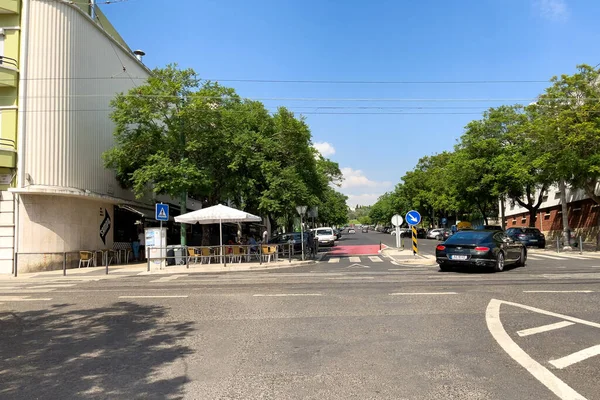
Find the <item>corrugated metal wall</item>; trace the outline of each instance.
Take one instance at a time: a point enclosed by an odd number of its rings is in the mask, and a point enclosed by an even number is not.
[[[29,173],[34,185],[48,185],[83,189],[124,198],[131,198],[131,193],[120,189],[112,172],[103,168],[102,153],[112,147],[114,126],[109,117],[109,103],[116,93],[127,90],[143,81],[129,79],[129,75],[133,77],[147,77],[147,72],[118,45],[107,38],[88,17],[80,12],[73,6],[56,1],[30,0],[30,14],[26,107],[25,172]],[[122,62],[128,73],[124,72]]]

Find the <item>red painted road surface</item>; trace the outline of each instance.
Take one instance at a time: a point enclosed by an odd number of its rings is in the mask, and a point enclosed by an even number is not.
[[[334,246],[328,254],[333,256],[356,255],[377,255],[380,249],[380,244],[374,245],[354,245],[338,246]],[[382,244],[382,249],[388,246],[383,245]]]

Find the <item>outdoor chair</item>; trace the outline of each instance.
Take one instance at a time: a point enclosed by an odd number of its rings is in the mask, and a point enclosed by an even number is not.
[[[213,256],[211,253],[211,249],[207,247],[201,247],[200,250],[200,260],[202,264],[206,259],[208,262],[208,264],[210,264],[213,257]]]
[[[197,249],[190,247],[188,247],[188,264],[192,261],[195,263],[197,263],[199,258],[198,254],[196,254],[195,250]]]
[[[94,257],[94,253],[90,251],[80,251],[79,267],[77,268],[81,268],[82,264],[88,267],[93,263]]]
[[[241,263],[242,259],[243,254],[244,256],[244,251],[243,247],[237,246],[233,246],[232,255],[231,253],[229,258],[230,262],[234,262],[236,261]]]
[[[262,246],[262,253],[263,261],[268,262],[270,263],[272,256],[274,260],[276,258],[277,250],[277,246]]]

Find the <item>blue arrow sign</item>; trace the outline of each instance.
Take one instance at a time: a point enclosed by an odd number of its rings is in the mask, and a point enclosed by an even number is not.
[[[421,216],[418,211],[412,210],[406,214],[406,219],[405,217],[406,222],[410,225],[418,225],[421,221]]]
[[[158,202],[155,206],[155,219],[159,221],[168,221],[169,219],[169,205],[160,203],[159,205]]]
[[[447,217],[446,219],[445,217],[441,219],[441,223],[445,225],[447,222]]]

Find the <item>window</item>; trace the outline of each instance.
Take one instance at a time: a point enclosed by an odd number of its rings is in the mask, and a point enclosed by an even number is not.
[[[556,191],[558,192],[555,192],[555,196],[554,197],[555,199],[559,199],[560,197],[560,191]]]
[[[542,198],[543,203],[544,202],[548,201],[548,195],[544,195]]]
[[[516,218],[513,218],[512,221],[512,225],[516,225]]]
[[[524,215],[521,219],[522,224],[523,223],[526,223],[527,219],[526,215],[525,217]]]
[[[510,205],[510,210],[514,210],[515,205],[516,204],[512,203]]]
[[[572,211],[575,212],[579,212],[581,211],[581,207],[576,207],[578,208],[573,208]]]
[[[551,214],[550,211],[546,211],[544,215],[544,219],[546,220],[550,219]]]

